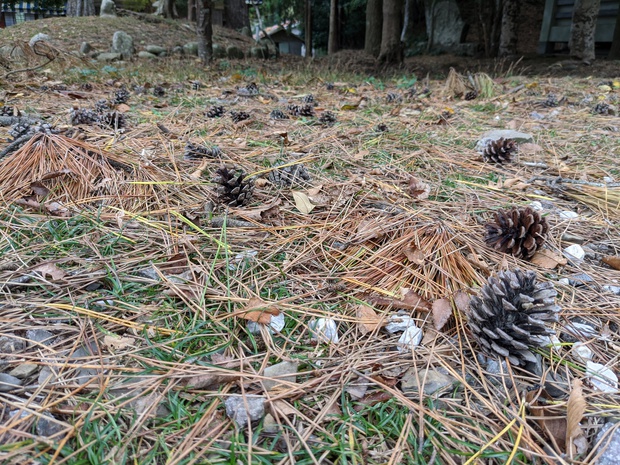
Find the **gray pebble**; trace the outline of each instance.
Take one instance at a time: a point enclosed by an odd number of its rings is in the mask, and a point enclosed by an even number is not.
[[[264,406],[265,398],[261,396],[253,395],[248,395],[244,396],[233,396],[226,399],[225,403],[227,415],[234,420],[237,425],[241,427],[246,427],[248,420],[251,422],[260,420],[264,416],[265,410]]]
[[[0,392],[10,392],[20,388],[19,387],[23,384],[21,380],[9,374],[4,373],[0,373]]]

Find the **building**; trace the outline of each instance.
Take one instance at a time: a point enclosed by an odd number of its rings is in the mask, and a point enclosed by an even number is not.
[[[295,27],[287,28],[286,25],[276,25],[265,28],[265,31],[278,47],[281,54],[290,54],[303,56],[305,49],[305,45],[304,40],[294,33],[296,31]],[[264,39],[264,34],[261,32],[260,37]]]
[[[54,16],[65,16],[65,8],[63,7],[59,9],[44,9],[39,7],[37,2],[18,1],[12,6],[2,3],[0,9],[0,28],[2,28],[23,22]]]

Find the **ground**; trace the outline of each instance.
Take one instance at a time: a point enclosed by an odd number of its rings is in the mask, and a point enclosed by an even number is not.
[[[359,52],[343,52],[311,63],[289,56],[276,61],[219,60],[206,69],[192,58],[100,64],[71,55],[85,39],[103,49],[115,29],[127,30],[141,44],[173,46],[193,39],[192,32],[172,22],[151,23],[133,19],[66,18],[29,23],[2,32],[4,38],[23,41],[42,30],[53,36],[52,63],[30,54],[1,68],[0,165],[0,459],[1,463],[86,464],[295,463],[348,464],[591,463],[604,450],[603,425],[620,418],[616,404],[620,314],[620,227],[618,69],[603,61],[588,68],[556,57],[509,63],[446,57],[414,57],[401,69],[383,69]],[[542,324],[557,337],[539,341],[529,335],[544,315],[535,315],[522,336],[503,321],[510,306],[493,304],[489,328],[526,338],[531,364],[524,367],[481,351],[489,335],[474,328],[471,302],[492,275],[518,269],[532,272],[538,282],[558,292],[542,309],[557,303],[558,321]],[[548,228],[531,258],[516,257],[488,241],[488,227],[512,208]],[[502,161],[476,142],[494,129],[517,130],[530,136]],[[241,44],[245,39],[217,29],[218,35]]]

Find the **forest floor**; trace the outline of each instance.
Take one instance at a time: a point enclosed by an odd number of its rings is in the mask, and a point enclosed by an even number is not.
[[[461,66],[448,75],[454,57],[414,58],[404,69],[385,72],[354,51],[308,64],[291,56],[275,61],[221,60],[205,70],[192,58],[98,64],[63,53],[42,69],[8,75],[0,91],[0,152],[19,136],[15,122],[50,125],[0,160],[0,462],[27,464],[189,464],[193,463],[406,464],[594,463],[618,428],[617,382],[620,342],[620,201],[618,71],[604,62],[562,76],[567,67],[550,58],[534,75],[527,62]],[[469,296],[478,294],[490,275],[518,268],[534,272],[539,280],[553,282],[561,310],[552,343],[535,349],[536,370],[485,360],[467,322]],[[487,246],[484,226],[500,210],[514,207],[537,209],[550,227],[544,246],[529,260],[521,260]],[[26,40],[36,32],[52,32],[58,50],[74,51],[83,40],[110,38],[120,23],[92,32],[101,19],[50,19],[46,29],[28,23],[0,33],[12,40]],[[530,134],[509,163],[487,163],[474,147],[485,132],[499,128]],[[235,207],[223,205],[214,179],[223,166],[245,176],[237,188],[248,193],[248,203]],[[160,45],[175,46],[184,27],[165,22],[154,27]],[[122,17],[122,29],[150,44],[150,24]],[[41,58],[28,55],[12,69],[35,68]],[[568,260],[563,250],[571,246],[585,256]],[[474,81],[479,95],[469,101],[464,98]],[[404,337],[415,332],[409,321],[421,330],[419,341]],[[218,118],[206,114],[220,105],[225,112]],[[71,112],[81,109],[82,122],[71,121]],[[272,119],[272,111],[280,110],[288,119]],[[307,108],[292,115],[291,105]],[[106,99],[108,110],[95,110]]]

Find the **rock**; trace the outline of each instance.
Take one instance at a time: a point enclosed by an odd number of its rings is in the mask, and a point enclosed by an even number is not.
[[[389,316],[387,325],[385,327],[386,331],[387,331],[391,334],[398,332],[405,331],[408,327],[412,326],[416,326],[415,320],[408,315],[399,312],[397,314]]]
[[[183,47],[184,53],[187,55],[198,56],[198,42],[190,42],[183,45]]]
[[[149,412],[148,415],[151,417],[163,418],[169,415],[170,411],[163,403],[161,399],[161,395],[155,392],[145,396],[141,396],[130,401],[128,406],[136,411],[136,414],[141,417]],[[156,402],[157,405],[153,410],[152,407]]]
[[[597,449],[592,452],[592,456],[598,456],[598,459],[595,463],[595,465],[620,465],[620,427],[611,422],[609,422],[604,424],[600,431],[598,432],[596,437]],[[608,431],[614,429],[613,433],[609,436]]]
[[[138,53],[138,57],[141,58],[150,59],[154,59],[158,58],[158,56],[154,54],[147,51],[141,51]]]
[[[273,434],[277,433],[280,429],[280,428],[279,424],[275,421],[274,417],[269,413],[267,413],[264,418],[262,425],[262,432],[266,434]]]
[[[582,244],[585,242],[585,238],[579,235],[570,233],[563,233],[561,237],[561,241],[566,242],[572,244]]]
[[[256,58],[268,59],[268,51],[266,48],[262,47],[253,47],[250,49],[250,53],[251,57]]]
[[[163,47],[156,45],[147,45],[145,48],[146,51],[152,54],[157,55],[161,55],[165,53],[166,49]]]
[[[0,337],[0,354],[9,354],[19,352],[25,348],[25,342],[19,338],[13,333],[8,333],[5,335]]]
[[[579,217],[578,213],[571,211],[562,211],[559,213],[559,217],[562,219],[575,219]]]
[[[181,46],[176,46],[172,49],[172,53],[175,54],[184,54],[184,48]]]
[[[415,325],[408,326],[407,328],[400,337],[397,343],[397,348],[399,352],[409,352],[420,344],[423,336],[422,330]]]
[[[452,385],[456,382],[456,379],[447,373],[447,370],[433,368],[416,370],[416,368],[410,368],[401,379],[401,385],[402,389],[405,394],[418,394],[420,391],[420,384],[423,388],[424,395],[430,395],[442,389]]]
[[[101,368],[93,367],[98,361],[93,360],[93,355],[97,353],[97,347],[95,343],[91,343],[91,347],[82,346],[74,351],[70,358],[72,360],[77,360],[78,364],[90,365],[88,368],[78,368],[75,377],[75,381],[79,384],[84,384],[100,374]]]
[[[42,344],[48,346],[52,345],[54,341],[54,335],[49,331],[42,329],[32,329],[27,331],[26,338],[30,341],[29,345]]]
[[[486,371],[489,379],[491,383],[497,386],[501,386],[505,383],[507,388],[509,389],[513,387],[513,383],[509,374],[506,361],[502,359],[501,363],[498,359],[493,358],[489,358],[486,364]]]
[[[13,376],[17,378],[22,379],[26,378],[35,373],[39,368],[37,364],[31,363],[22,363],[9,372],[9,375]]]
[[[253,395],[247,395],[245,396],[232,396],[226,399],[225,404],[227,415],[234,420],[237,425],[241,427],[246,427],[249,419],[250,423],[261,419],[265,412],[264,404],[265,398],[261,396]]]
[[[36,431],[38,435],[44,437],[48,437],[53,436],[59,433],[65,429],[65,427],[57,421],[54,416],[48,413],[44,413],[44,414],[40,416],[36,422]],[[59,439],[58,435],[56,438]]]
[[[226,48],[226,54],[228,58],[235,59],[241,59],[245,58],[245,54],[244,53],[239,47],[232,45],[231,45]]]
[[[127,59],[132,57],[135,51],[133,43],[133,38],[125,32],[121,31],[116,31],[113,36],[112,41],[112,45],[111,52],[120,54],[122,59]]]
[[[269,326],[268,324],[269,333],[272,334],[279,332],[284,328],[285,324],[285,316],[283,312],[279,313],[281,314],[271,316]],[[261,327],[267,326],[253,321],[248,321],[247,326],[249,332],[253,334],[261,334]]]
[[[114,61],[121,60],[122,56],[120,53],[115,53],[106,52],[102,53],[99,53],[96,58],[99,61],[109,62]]]
[[[608,393],[616,393],[618,390],[618,378],[613,370],[601,364],[590,361],[586,361],[586,376],[589,377],[593,386],[600,391]]]
[[[322,342],[329,342],[338,343],[339,339],[336,322],[332,319],[326,318],[320,318],[310,322],[309,327],[312,333],[312,339],[321,341]]]
[[[49,383],[53,383],[57,379],[55,373],[49,367],[45,366],[41,369],[41,370],[38,377],[38,384],[42,386],[46,385]]]
[[[226,50],[223,46],[219,45],[221,44],[213,43],[213,57],[216,58],[222,58],[226,57]]]
[[[265,378],[275,378],[268,380],[266,379],[262,381],[265,390],[269,391],[277,387],[287,388],[287,384],[282,383],[295,383],[299,364],[296,362],[285,361],[280,363],[270,366],[265,369],[263,374]]]
[[[487,146],[488,142],[497,140],[501,138],[507,139],[511,139],[518,143],[533,143],[534,140],[532,135],[525,133],[513,130],[493,130],[485,132],[475,146],[475,150],[481,153],[486,146]]]
[[[4,373],[0,373],[0,392],[10,392],[19,388],[22,384],[21,380],[9,374]]]
[[[570,260],[578,263],[582,261],[585,256],[585,252],[583,248],[578,244],[574,244],[570,246],[563,249],[563,255]]]
[[[620,286],[608,285],[604,285],[603,288],[604,289],[616,295],[620,295]]]
[[[115,4],[113,0],[102,0],[100,8],[100,17],[116,17],[116,8]]]
[[[81,43],[80,49],[80,53],[85,55],[89,53],[92,49],[91,45],[87,42],[85,41]]]
[[[36,33],[29,41],[29,46],[32,47],[36,42],[43,41],[50,41],[50,39],[51,39],[49,35],[44,33]]]
[[[460,44],[466,24],[461,17],[458,5],[456,0],[439,0],[431,2],[425,3],[426,7],[425,11],[427,30],[427,34],[433,44],[441,47],[452,46]]]
[[[573,344],[571,351],[576,357],[580,359],[584,362],[591,361],[592,359],[593,353],[591,349],[585,343],[581,342],[577,342]]]

